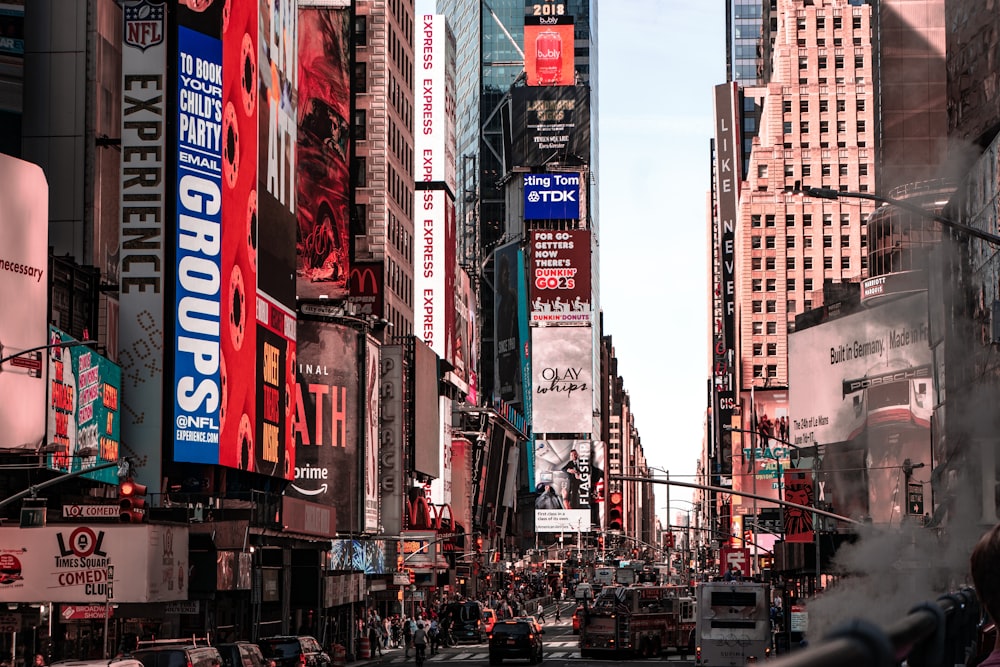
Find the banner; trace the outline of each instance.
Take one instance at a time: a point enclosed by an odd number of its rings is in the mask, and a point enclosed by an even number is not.
[[[551,433],[590,433],[593,429],[593,330],[589,327],[556,328],[552,327],[535,327],[531,332],[533,407],[533,431],[538,434]]]
[[[590,324],[592,319],[591,308],[591,241],[590,232],[585,230],[548,231],[536,230],[531,232],[530,241],[529,280],[531,323],[535,325],[542,324]]]
[[[512,159],[508,160],[510,167],[537,167],[553,162],[576,164],[588,162],[590,153],[590,89],[586,86],[559,86],[555,87],[516,87],[512,89]]]

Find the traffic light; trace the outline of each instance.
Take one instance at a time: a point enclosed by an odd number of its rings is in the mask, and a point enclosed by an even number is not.
[[[415,580],[415,573],[413,569],[408,567],[407,572],[410,585],[414,584]]]
[[[609,497],[610,505],[608,516],[608,529],[622,531],[624,526],[623,519],[623,496],[621,492],[616,491],[611,493]]]
[[[477,535],[475,541],[475,549],[477,554],[482,554],[483,540],[482,536]]]
[[[147,486],[136,483],[131,478],[120,481],[119,486],[119,504],[120,510],[119,517],[121,523],[140,523],[144,521],[146,516],[146,501],[144,497],[147,492]]]
[[[674,548],[675,544],[675,540],[673,532],[667,532],[664,536],[664,543],[667,548]]]

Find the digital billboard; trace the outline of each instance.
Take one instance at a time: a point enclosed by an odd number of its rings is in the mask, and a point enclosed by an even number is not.
[[[819,444],[823,452],[825,495],[834,505],[834,512],[849,516],[869,516],[875,524],[899,520],[906,512],[905,476],[900,473],[905,462],[931,464],[931,418],[935,397],[928,340],[926,293],[918,293],[789,334],[790,442],[801,447]]]
[[[511,90],[512,100],[512,156],[508,162],[510,167],[538,167],[554,162],[577,164],[588,162],[590,153],[590,89],[585,86],[559,86],[555,87],[516,87]]]
[[[532,431],[537,434],[554,433],[590,433],[593,427],[593,330],[589,327],[558,328],[554,327],[535,327],[531,333],[531,376],[533,392],[533,414]],[[540,465],[536,459],[535,466],[537,471]]]
[[[454,198],[456,188],[455,69],[455,39],[443,14],[424,14],[417,18],[420,34],[415,61],[415,87],[418,93],[419,118],[414,136],[414,172],[419,182],[444,184]]]
[[[581,175],[577,173],[537,173],[539,174],[523,174],[524,198],[524,220],[578,220],[582,217],[581,210]]]
[[[63,472],[75,472],[102,463],[118,461],[120,438],[120,406],[121,368],[86,346],[65,347],[53,347],[49,354],[48,411],[47,444],[57,445],[59,449],[46,455],[46,467]],[[90,479],[111,484],[117,484],[117,467],[110,467],[82,475]],[[76,342],[72,337],[50,326],[50,341],[53,345]],[[79,451],[88,449],[94,452],[87,456],[80,456]]]
[[[44,350],[27,351],[47,344],[48,258],[48,187],[44,173],[39,166],[6,155],[0,154],[0,241],[0,300],[4,305],[4,314],[0,321],[0,358],[10,358],[0,364],[0,449],[36,449],[44,443],[46,386],[44,369],[47,356]]]
[[[118,354],[123,376],[121,436],[131,452],[145,459],[146,464],[139,469],[137,481],[156,489],[161,482],[160,465],[163,436],[163,364],[154,361],[165,355],[164,318],[165,271],[166,175],[167,145],[166,117],[167,79],[166,3],[149,0],[123,2],[121,145],[121,223]]]
[[[449,194],[443,189],[417,189],[416,196],[418,204],[415,223],[419,256],[415,261],[413,285],[415,329],[419,338],[441,358],[451,363],[454,355],[455,313],[455,205]]]
[[[344,493],[349,489],[363,489],[360,474],[363,428],[359,421],[358,403],[362,368],[360,357],[361,334],[353,328],[328,322],[304,320],[299,323],[294,432],[296,445],[294,477],[286,492],[290,496],[332,506],[336,509],[337,531],[362,532],[362,513],[356,500],[357,494]]]
[[[596,516],[596,508],[602,498],[605,477],[603,467],[599,466],[595,456],[598,452],[590,440],[534,439],[533,444],[534,472],[534,490],[536,494],[536,509],[547,509],[587,510],[589,527],[592,515]]]
[[[350,270],[350,230],[349,213],[350,191],[349,161],[351,152],[350,127],[351,98],[349,73],[350,61],[350,4],[342,2],[343,6],[302,6],[299,10],[298,42],[297,173],[296,291],[299,298],[342,298],[347,295]]]
[[[571,16],[526,16],[524,27],[524,62],[527,86],[571,86],[575,84],[575,69],[574,22]]]
[[[558,231],[534,230],[530,233],[529,270],[530,313],[532,324],[589,324],[591,320],[591,238],[589,230],[572,230]]]

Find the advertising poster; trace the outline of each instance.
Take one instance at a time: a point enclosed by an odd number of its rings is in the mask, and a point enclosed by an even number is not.
[[[539,533],[571,532],[589,532],[591,525],[590,511],[584,510],[547,509],[535,509],[535,531]]]
[[[572,16],[526,16],[524,27],[524,63],[528,86],[571,86],[575,84],[575,61],[574,22]]]
[[[163,434],[163,364],[153,362],[166,354],[164,335],[165,254],[164,249],[165,198],[167,146],[165,120],[170,112],[165,109],[167,78],[166,3],[149,0],[131,0],[123,3],[121,146],[121,225],[118,360],[122,369],[122,439],[131,454],[144,458],[146,463],[138,472],[138,482],[157,488],[161,482],[160,465]]]
[[[173,429],[174,460],[216,464],[219,460],[221,390],[220,361],[221,307],[222,150],[221,141],[222,101],[222,42],[218,37],[217,12],[198,13],[185,10],[180,13],[177,56],[177,205],[175,301]],[[206,34],[190,27],[186,23],[211,31]]]
[[[49,362],[47,443],[60,446],[59,451],[46,454],[46,467],[63,472],[75,472],[102,463],[118,461],[120,437],[120,405],[121,369],[87,346],[55,347],[50,351]],[[86,478],[117,485],[117,466],[83,474]],[[73,342],[72,337],[50,326],[50,340],[51,344]],[[79,450],[92,449],[94,453],[89,456],[79,456]]]
[[[381,262],[354,262],[351,267],[349,278],[349,295],[346,302],[352,305],[352,312],[357,315],[370,315],[381,319],[384,315],[384,277],[383,266]]]
[[[495,253],[494,273],[495,299],[495,333],[494,337],[496,348],[496,385],[499,389],[499,397],[508,403],[519,405],[522,401],[522,391],[523,381],[521,373],[520,358],[521,338],[519,328],[519,294],[525,292],[517,282],[520,250],[518,241],[499,247]]]
[[[440,453],[441,449],[440,436],[438,358],[430,348],[417,339],[414,343],[413,374],[410,385],[413,389],[412,403],[413,407],[413,469],[431,478],[440,477]]]
[[[602,498],[605,477],[603,467],[598,464],[594,443],[588,440],[535,439],[534,446],[536,509],[586,510],[589,525]]]
[[[787,391],[762,390],[744,394],[746,404],[750,408],[743,411],[741,428],[743,432],[733,432],[732,439],[734,449],[733,484],[735,489],[779,499],[779,483],[785,471],[792,467],[792,459],[797,459],[794,448],[785,445],[789,440],[789,411]],[[743,506],[752,506],[752,499],[742,498]]]
[[[455,313],[454,309],[455,289],[455,237],[454,202],[444,189],[424,189],[417,191],[418,210],[415,222],[419,255],[416,261],[413,284],[415,311],[415,334],[441,358],[451,363],[454,353]]]
[[[115,603],[136,603],[187,600],[189,575],[188,527],[144,524],[124,525],[105,524],[96,526],[77,525],[47,526],[24,530],[17,527],[0,527],[0,574],[3,584],[0,588],[0,602],[27,603],[48,600],[70,603],[106,602],[111,584]]]
[[[379,490],[382,528],[385,534],[397,535],[402,528],[403,470],[404,414],[403,349],[401,345],[391,345],[380,348],[380,373],[378,393],[380,407],[379,420],[379,455],[380,471]]]
[[[386,540],[333,539],[331,543],[331,551],[330,570],[349,570],[360,571],[368,575],[382,575],[391,571],[393,567],[387,567],[385,556],[389,547]]]
[[[295,424],[294,429],[296,445],[294,477],[286,493],[310,501],[334,506],[338,531],[360,532],[362,512],[352,494],[344,493],[345,489],[361,489],[359,436],[364,434],[358,419],[359,370],[361,366],[359,356],[360,333],[349,327],[320,321],[304,320],[299,325]]]
[[[454,375],[459,383],[459,388],[465,392],[467,401],[474,406],[477,399],[473,375],[477,364],[475,338],[475,322],[476,300],[469,275],[463,268],[456,266],[455,303],[454,353],[452,362],[454,366]]]
[[[815,503],[815,493],[813,475],[812,470],[798,470],[794,469],[784,471],[784,500],[809,507],[813,507]],[[801,542],[810,543],[814,541],[813,524],[813,514],[808,511],[786,505],[783,512],[783,531],[784,539],[788,542]]]
[[[347,295],[350,270],[350,229],[349,212],[350,190],[349,162],[351,149],[349,123],[351,102],[349,72],[350,7],[303,7],[299,11],[298,42],[297,171],[296,291],[299,298],[342,298]]]
[[[415,173],[418,182],[443,184],[454,198],[456,191],[456,170],[457,162],[455,154],[456,121],[455,116],[455,38],[447,24],[443,14],[424,14],[418,17],[418,28],[421,34],[415,66],[415,86],[419,94],[420,116],[414,138]]]
[[[592,330],[588,327],[557,328],[537,327],[531,332],[533,405],[533,431],[540,434],[551,433],[588,433],[592,431],[593,392]],[[535,466],[538,471],[539,463],[536,458]]]
[[[365,499],[364,531],[374,533],[379,531],[379,502],[380,498],[379,485],[379,456],[380,452],[379,433],[379,399],[380,353],[378,341],[370,335],[365,335],[365,349],[364,362],[365,366],[363,399],[365,403],[364,411]]]
[[[556,162],[580,163],[588,161],[590,153],[590,117],[589,88],[585,86],[560,86],[556,87],[516,87],[512,89],[512,166],[534,167]]]
[[[930,424],[934,395],[928,334],[926,294],[912,295],[793,333],[789,335],[789,386],[809,389],[790,392],[790,442],[803,447],[818,444],[824,453],[822,478],[825,500],[833,503],[835,512],[852,517],[870,517],[874,524],[900,520],[906,511],[906,488],[902,465],[907,458],[913,464],[932,464]]]
[[[524,196],[524,220],[578,220],[582,217],[581,210],[581,175],[577,173],[541,173],[537,174],[523,174]]]
[[[571,230],[561,231],[533,230],[530,235],[529,280],[530,286],[530,308],[532,325],[545,324],[589,324],[591,320],[591,243],[590,232],[586,230]]]
[[[0,449],[35,449],[44,444],[46,385],[43,373],[47,355],[44,350],[19,354],[47,343],[48,255],[48,186],[43,172],[39,166],[0,154],[0,236],[0,300],[4,305],[4,315],[0,320],[0,358],[11,358],[0,364],[0,439]]]

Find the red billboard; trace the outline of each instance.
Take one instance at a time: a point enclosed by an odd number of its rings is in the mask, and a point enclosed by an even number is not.
[[[350,198],[349,166],[350,146],[349,118],[351,106],[349,68],[350,7],[304,7],[299,11],[298,44],[297,192],[296,285],[298,298],[343,298],[347,295],[350,270],[349,204]]]
[[[530,311],[532,324],[589,324],[591,320],[591,241],[590,232],[586,230],[570,230],[560,231],[536,230],[531,232],[529,268]]]
[[[362,488],[359,470],[363,432],[359,419],[360,356],[362,335],[353,328],[329,322],[302,320],[298,330],[298,351],[294,430],[296,447],[294,477],[286,492],[290,496],[332,506],[336,509],[337,528],[342,531],[359,532],[363,529],[357,491]]]
[[[384,314],[384,281],[383,266],[381,262],[355,262],[351,267],[349,274],[349,295],[346,301],[354,306],[351,312],[357,315],[372,315],[378,318],[382,318]]]
[[[566,86],[575,84],[574,50],[574,29],[573,18],[569,16],[526,16],[524,28],[524,63],[528,86]]]

